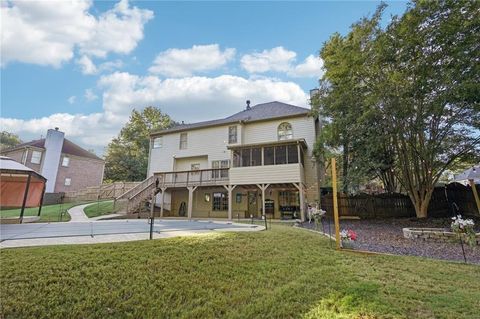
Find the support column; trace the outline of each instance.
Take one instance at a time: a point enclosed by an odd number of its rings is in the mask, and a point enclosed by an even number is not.
[[[26,186],[25,190],[24,195],[22,206],[20,214],[19,222],[20,224],[23,222],[24,212],[27,201],[29,190],[31,179],[31,174],[28,174],[28,177],[26,182]]]
[[[166,187],[162,187],[161,190],[161,194],[160,211],[160,217],[163,218],[164,208],[164,198],[165,192],[167,188]]]
[[[265,193],[266,189],[271,185],[269,184],[257,184],[257,185],[260,189],[262,192],[262,215],[265,215],[266,217],[265,210]]]
[[[188,205],[188,217],[189,221],[192,217],[193,203],[193,193],[197,188],[199,186],[188,186],[187,188],[189,192]]]
[[[223,185],[224,187],[228,192],[228,220],[232,220],[233,212],[232,213],[233,197],[232,199],[233,190],[235,189],[236,185]]]
[[[300,206],[301,221],[304,222],[305,220],[305,189],[303,183],[299,182],[301,183],[293,183],[293,185],[297,188],[299,192]]]

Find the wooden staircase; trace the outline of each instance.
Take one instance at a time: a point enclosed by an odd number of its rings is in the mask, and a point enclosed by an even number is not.
[[[145,207],[145,203],[151,201],[154,195],[158,193],[159,189],[156,188],[156,176],[150,176],[135,187],[124,193],[116,198],[114,202],[115,211],[118,213],[128,214],[137,213],[141,212],[142,208]]]

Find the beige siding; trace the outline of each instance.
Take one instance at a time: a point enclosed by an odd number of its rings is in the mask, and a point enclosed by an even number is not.
[[[261,183],[297,183],[301,181],[300,170],[300,164],[286,164],[282,165],[261,166],[230,168],[230,184],[235,185],[260,184]]]
[[[177,171],[186,171],[191,170],[191,165],[194,164],[200,164],[200,169],[205,169],[209,168],[208,157],[206,156],[196,156],[198,157],[177,158],[175,159],[175,163],[174,170]]]
[[[303,173],[300,173],[300,164],[290,164],[283,166],[273,166],[234,168],[230,169],[230,184],[237,184],[274,183],[304,182],[306,189],[307,202],[313,202],[318,199],[318,193],[317,170],[316,165],[312,162],[313,150],[316,138],[315,121],[312,117],[305,116],[286,119],[237,124],[238,144],[249,144],[274,142],[278,140],[277,131],[279,125],[283,122],[289,122],[292,126],[294,139],[304,139],[307,145],[305,153]],[[231,153],[228,149],[228,127],[232,124],[228,125],[206,128],[196,129],[188,131],[188,145],[186,150],[179,150],[180,132],[163,135],[163,147],[150,150],[149,176],[156,172],[163,172],[185,170],[189,170],[192,163],[200,163],[202,169],[212,167],[212,161],[219,160],[231,159]],[[202,158],[200,162],[196,159]]]

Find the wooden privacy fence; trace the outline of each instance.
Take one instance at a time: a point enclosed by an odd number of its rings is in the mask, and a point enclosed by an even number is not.
[[[398,193],[388,194],[387,193],[374,195],[364,194],[352,195],[338,194],[339,216],[357,216],[361,218],[380,218],[403,217],[415,217],[415,210],[410,198],[406,195]],[[457,183],[453,183],[443,187],[436,187],[432,195],[428,210],[428,217],[441,217],[452,216],[454,211],[452,206],[457,206],[459,213],[470,215],[478,215],[478,212],[472,190],[469,186],[465,186]],[[327,214],[331,215],[333,211],[333,194],[329,193],[321,196],[321,208],[327,211]]]
[[[411,217],[415,215],[414,209],[409,197],[402,194],[387,194],[371,195],[367,194],[351,195],[339,194],[338,198],[339,214],[341,216],[358,216],[361,218],[374,218],[397,217]],[[321,207],[330,215],[333,210],[333,194],[329,193],[321,197]]]
[[[117,182],[109,184],[104,184],[97,186],[88,187],[80,191],[68,192],[65,193],[64,202],[81,201],[88,201],[100,199],[112,199],[117,197],[128,191],[138,185],[141,182]]]

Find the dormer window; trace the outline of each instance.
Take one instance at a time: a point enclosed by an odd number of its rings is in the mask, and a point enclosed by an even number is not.
[[[291,124],[287,122],[282,122],[278,127],[278,140],[288,140],[293,139],[293,132]]]

